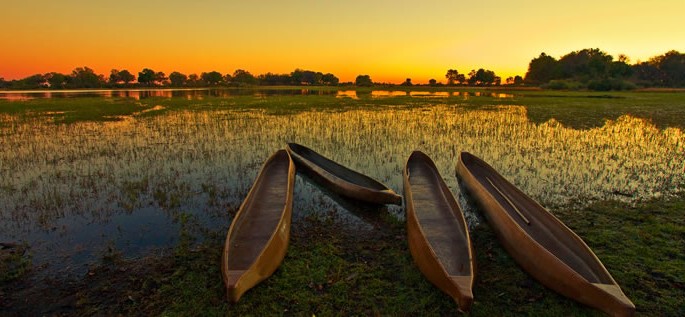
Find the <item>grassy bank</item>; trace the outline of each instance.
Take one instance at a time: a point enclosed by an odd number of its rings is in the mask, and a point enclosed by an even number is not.
[[[359,216],[372,224],[373,230],[361,230],[316,204],[296,210],[290,247],[284,263],[273,276],[247,293],[238,305],[227,305],[219,265],[226,231],[209,231],[179,202],[198,196],[197,213],[234,213],[238,203],[228,200],[242,198],[249,187],[227,186],[226,177],[212,178],[218,170],[231,172],[241,180],[252,176],[243,173],[257,166],[236,167],[230,160],[199,178],[203,184],[191,192],[187,182],[176,182],[180,176],[194,173],[190,169],[213,164],[207,158],[173,163],[169,173],[155,169],[160,163],[144,164],[122,179],[121,189],[84,181],[88,199],[121,194],[122,207],[128,211],[148,204],[173,214],[173,224],[180,223],[180,241],[174,249],[147,253],[145,258],[124,258],[123,252],[109,247],[82,277],[66,280],[60,277],[36,278],[40,267],[31,267],[31,248],[21,249],[17,243],[0,251],[0,315],[313,315],[458,315],[456,304],[423,278],[413,262],[407,248],[405,224],[381,208]],[[236,154],[239,147],[225,147],[219,153],[211,152],[227,144],[225,137],[235,133],[246,142],[260,138],[261,134],[238,134],[229,124],[247,129],[254,121],[230,121],[222,110],[236,109],[281,115],[309,111],[325,126],[336,116],[317,116],[321,113],[363,108],[373,115],[389,109],[446,104],[476,109],[488,114],[498,105],[523,105],[529,120],[537,124],[552,119],[581,130],[605,125],[605,121],[627,114],[648,118],[660,128],[685,128],[685,95],[677,93],[632,92],[609,93],[527,91],[505,92],[476,89],[445,95],[409,94],[387,97],[374,96],[371,90],[360,90],[352,97],[339,98],[334,95],[241,95],[225,97],[175,98],[154,97],[145,99],[89,97],[0,101],[0,124],[10,136],[20,130],[38,138],[34,145],[57,135],[68,141],[71,135],[83,136],[73,148],[80,149],[95,144],[105,150],[93,151],[95,157],[106,157],[104,171],[118,171],[128,168],[139,148],[155,159],[174,156],[184,157],[178,148],[190,144],[189,153],[211,159]],[[685,316],[685,216],[685,194],[678,197],[629,204],[613,201],[601,201],[579,210],[556,210],[557,216],[586,240],[637,307],[641,316]],[[521,271],[503,250],[486,222],[472,229],[478,272],[472,316],[602,316],[599,312],[552,293]],[[22,185],[27,191],[51,178],[60,181],[45,187],[46,196],[38,207],[64,202],[67,196],[53,189],[62,183],[66,189],[74,188],[74,181],[59,172],[65,161],[78,167],[89,163],[80,151],[68,151],[63,155],[39,160],[47,174],[57,171],[56,175]],[[161,122],[159,130],[147,130],[130,119],[131,126],[103,132],[104,137],[88,139],[91,130],[65,129],[71,127],[101,128],[111,126],[95,124],[69,125],[74,122],[94,122],[166,115],[177,121],[190,120],[178,134],[175,120]],[[452,123],[469,120],[468,110],[453,116],[451,107],[436,107],[438,115],[417,121],[417,117],[380,121],[393,128],[385,132],[390,147],[415,146],[419,140],[398,144],[394,137],[411,122],[422,128],[448,115],[460,118]],[[469,125],[457,124],[453,130],[438,125],[428,137],[442,138],[439,153],[455,140],[469,140],[475,144],[489,144],[496,148],[512,140],[505,134],[443,137],[450,132],[468,130]],[[676,170],[660,181],[669,188],[651,187],[670,194],[683,185],[678,179],[682,164],[674,150]],[[670,148],[682,140],[649,146],[632,145],[625,148],[631,154]],[[475,123],[477,128],[498,126],[486,124],[524,114],[516,109]],[[271,125],[280,137],[293,128],[285,122],[297,116],[267,116],[283,121]],[[523,123],[509,128],[513,131],[536,131],[537,127],[522,117]],[[96,173],[72,173],[75,180],[107,179]],[[205,125],[196,124],[186,111],[212,118]],[[62,208],[53,217],[57,220],[76,209],[91,210],[76,204],[77,208]],[[23,209],[7,208],[23,217],[36,209],[33,204]],[[542,185],[544,191],[570,182],[552,180]],[[604,189],[614,197],[633,195],[613,187]],[[587,146],[568,153],[610,153],[605,145],[594,152],[586,152]],[[359,140],[354,128],[345,128],[347,140]],[[26,161],[32,162],[36,147],[24,150]],[[628,167],[615,167],[607,177],[614,178]],[[24,164],[21,169],[33,178],[34,165]],[[156,183],[139,171],[145,169],[155,172]],[[5,185],[3,193],[11,194],[23,190]],[[127,130],[141,129],[141,136],[132,139]],[[642,167],[657,165],[658,161],[634,162]],[[597,172],[607,171],[608,161],[601,161]],[[60,146],[52,146],[40,152],[54,154]],[[19,138],[7,148],[27,142],[27,138]],[[208,142],[200,142],[185,135],[204,137]],[[627,184],[640,184],[638,179],[625,178]],[[539,150],[528,142],[519,148]],[[142,131],[169,132],[144,136]],[[16,177],[6,165],[7,179]],[[378,130],[369,130],[366,136],[378,136]],[[607,145],[617,140],[607,133]],[[102,145],[94,140],[117,140]],[[535,134],[524,134],[523,140],[534,138]],[[649,173],[643,169],[635,177]],[[152,137],[154,143],[142,142]]]
[[[188,233],[171,255],[141,259],[122,259],[115,256],[106,257],[82,279],[60,284],[55,281],[46,281],[44,287],[27,287],[26,281],[21,280],[2,284],[3,310],[11,315],[56,313],[70,315],[104,314],[189,316],[194,315],[372,315],[458,315],[456,303],[425,280],[413,263],[408,250],[404,223],[380,211],[375,229],[369,234],[361,235],[331,216],[306,217],[294,223],[290,246],[284,262],[274,275],[247,293],[237,305],[226,304],[219,264],[224,232],[194,233],[190,220],[184,228]],[[585,210],[558,212],[559,217],[585,239],[635,304],[642,316],[681,316],[685,314],[685,219],[685,195],[675,199],[644,202],[635,206],[609,201],[593,204]],[[470,316],[603,316],[598,312],[560,296],[542,286],[521,270],[501,247],[487,223],[482,223],[471,231],[477,259],[477,279],[474,290],[475,300]],[[196,235],[202,235],[206,240],[196,247],[190,241]],[[54,306],[36,306],[34,302],[46,303],[46,295]]]

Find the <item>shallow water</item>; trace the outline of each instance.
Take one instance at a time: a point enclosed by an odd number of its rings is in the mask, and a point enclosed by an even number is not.
[[[530,122],[523,106],[470,107],[441,105],[437,94],[434,105],[409,108],[360,109],[334,112],[310,110],[291,114],[272,115],[258,110],[175,111],[152,117],[129,117],[119,122],[86,122],[56,125],[41,117],[23,118],[6,115],[0,116],[0,195],[0,241],[25,241],[30,245],[34,264],[41,273],[82,274],[88,266],[113,250],[132,257],[163,251],[177,243],[180,232],[190,218],[196,228],[224,233],[265,159],[288,142],[301,143],[340,163],[371,176],[402,194],[402,168],[412,150],[422,150],[433,159],[450,188],[458,195],[471,226],[478,222],[473,209],[461,195],[454,169],[459,151],[468,151],[484,159],[509,180],[549,209],[578,208],[596,200],[611,199],[634,201],[670,195],[680,190],[685,180],[685,134],[678,128],[658,129],[648,121],[625,115],[598,128],[579,130],[566,127],[553,120],[541,124]],[[373,230],[374,224],[358,214],[347,211],[352,207],[323,194],[316,186],[297,176],[294,205],[294,227],[305,216],[339,217],[358,230]],[[402,207],[387,207],[379,210],[403,218]]]
[[[264,97],[289,95],[294,96],[299,95],[303,96],[312,95],[327,95],[336,97],[357,99],[361,97],[371,97],[375,98],[403,96],[436,98],[459,97],[465,98],[486,96],[497,98],[514,98],[512,94],[485,91],[479,92],[451,91],[453,92],[376,90],[370,91],[342,90],[326,90],[302,88],[298,89],[256,89],[250,88],[246,89],[204,88],[170,88],[166,89],[113,89],[37,90],[30,90],[0,91],[0,100],[18,101],[36,99],[93,97],[114,98],[130,98],[138,100],[149,98],[168,98],[201,99],[205,97],[220,97],[247,96]]]

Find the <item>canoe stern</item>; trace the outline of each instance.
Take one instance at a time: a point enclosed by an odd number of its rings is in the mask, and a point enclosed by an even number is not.
[[[455,299],[458,305],[458,309],[463,312],[467,312],[470,311],[473,301],[473,294],[472,290],[473,282],[473,276],[454,276],[450,278],[452,279],[453,283],[456,287],[459,294]]]
[[[476,201],[503,247],[521,268],[542,284],[560,294],[584,304],[598,309],[612,316],[633,316],[636,307],[623,293],[601,262],[586,244],[580,238],[557,219],[546,223],[558,223],[557,227],[572,236],[564,241],[580,245],[577,249],[587,252],[586,259],[591,258],[594,268],[593,273],[597,279],[605,281],[601,283],[592,283],[575,269],[526,233],[525,227],[515,215],[511,216],[476,177],[468,165],[477,162],[497,173],[486,163],[468,153],[462,153],[456,168],[457,174],[471,195]]]
[[[278,222],[274,228],[268,240],[261,251],[247,269],[229,268],[229,259],[231,252],[231,239],[236,229],[236,220],[243,215],[247,200],[253,199],[255,184],[251,189],[231,225],[228,232],[222,256],[222,275],[227,293],[227,300],[233,303],[237,302],[245,292],[273,274],[280,265],[285,257],[289,243],[295,175],[295,165],[290,156],[285,150],[280,150],[266,161],[255,182],[259,182],[266,166],[279,155],[282,160],[286,157],[288,162],[287,183],[285,198]]]

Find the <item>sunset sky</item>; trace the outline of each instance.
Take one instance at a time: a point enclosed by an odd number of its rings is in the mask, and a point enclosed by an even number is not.
[[[265,0],[259,1],[199,0],[94,1],[90,0],[5,0],[0,5],[0,76],[8,80],[54,71],[68,73],[76,67],[87,66],[102,74],[108,74],[112,68],[127,69],[135,74],[145,67],[164,72],[200,73],[215,70],[225,74],[243,68],[256,75],[267,72],[288,73],[297,68],[333,73],[343,81],[353,81],[357,74],[368,74],[376,82],[401,82],[410,77],[414,83],[426,83],[431,77],[443,82],[447,68],[455,68],[462,74],[478,68],[491,69],[503,78],[525,74],[529,61],[543,52],[558,58],[567,53],[585,48],[599,48],[616,57],[620,53],[628,55],[633,63],[674,49],[685,53],[685,0],[638,1],[588,0],[565,1],[499,0],[466,1],[432,0],[419,1],[397,0],[317,0]]]

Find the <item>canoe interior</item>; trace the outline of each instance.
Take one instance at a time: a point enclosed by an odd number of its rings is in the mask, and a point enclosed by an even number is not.
[[[386,186],[363,174],[357,172],[335,162],[304,146],[294,143],[288,143],[288,147],[296,154],[301,156],[330,173],[348,182],[362,186],[378,190],[380,191],[389,189]]]
[[[447,272],[450,276],[467,276],[472,274],[470,259],[469,242],[466,234],[467,230],[461,211],[432,162],[428,161],[421,156],[412,155],[407,163],[407,169],[415,213],[421,228],[425,228],[423,233]]]
[[[287,152],[281,150],[273,160],[264,167],[250,196],[246,200],[243,206],[243,213],[236,220],[235,227],[229,239],[231,253],[227,260],[227,266],[229,270],[247,270],[255,260],[276,230],[284,209],[288,195],[289,167],[290,162]]]
[[[591,283],[608,284],[615,283],[607,271],[585,243],[559,220],[531,198],[526,195],[504,178],[485,162],[468,153],[462,153],[461,159],[466,168],[470,171],[475,178],[519,226],[534,240],[559,259]],[[528,224],[519,214],[523,214],[529,222]]]

